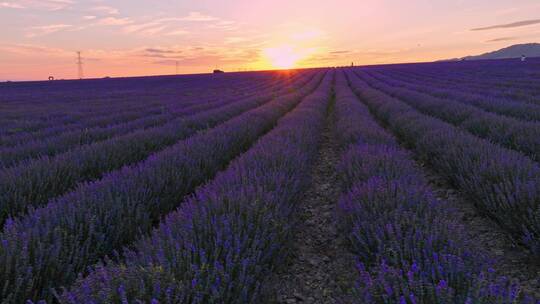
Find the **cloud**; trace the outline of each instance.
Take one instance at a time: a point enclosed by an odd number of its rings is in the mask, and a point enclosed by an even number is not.
[[[216,22],[212,23],[207,25],[208,28],[226,31],[233,31],[238,30],[238,26],[237,25],[234,21],[220,20],[216,20]]]
[[[8,1],[0,2],[0,8],[23,9],[33,9],[53,11],[61,10],[67,8],[74,3],[72,0],[19,0],[17,1]]]
[[[160,48],[148,48],[144,50],[149,53],[169,54],[175,54],[182,53],[182,51],[181,50],[177,50]]]
[[[95,6],[97,7],[93,7],[89,10],[99,12],[104,14],[113,15],[117,15],[119,14],[119,10],[113,7],[109,6]]]
[[[160,26],[156,27],[153,27],[145,29],[139,32],[139,34],[146,35],[148,36],[155,35],[162,32],[162,31],[166,29],[166,26]]]
[[[144,36],[156,35],[157,34],[164,36],[180,36],[190,34],[189,27],[188,29],[184,28],[190,25],[186,25],[179,27],[178,23],[187,21],[194,22],[205,22],[205,28],[208,28],[224,30],[231,30],[236,27],[235,22],[231,21],[222,20],[216,17],[203,14],[199,12],[190,12],[187,16],[181,17],[166,17],[154,19],[144,18],[143,20],[129,19],[125,18],[123,25],[125,25],[122,29],[123,32],[129,34],[135,33]]]
[[[97,25],[114,26],[125,25],[133,23],[132,19],[126,18],[106,17],[99,20],[98,19]]]
[[[260,68],[261,53],[260,49],[239,46],[227,47],[218,44],[192,45],[183,44],[170,46],[148,46],[133,48],[107,49],[83,49],[83,56],[88,65],[93,72],[92,77],[134,75],[155,75],[172,72],[167,66],[175,66],[177,61],[181,71],[190,73],[206,71],[210,71],[215,67],[231,70],[239,68]],[[56,49],[47,47],[31,45],[8,45],[0,42],[0,53],[5,52],[24,59],[28,62],[42,62],[46,58],[50,62],[57,64],[52,71],[58,78],[67,77],[74,77],[71,73],[74,60],[76,54],[73,50],[65,49]],[[32,65],[28,67],[29,71],[34,71],[36,67]],[[24,73],[20,72],[21,78],[25,79]],[[71,72],[62,72],[63,68]],[[51,73],[50,69],[44,72]],[[9,78],[16,77],[10,74]],[[137,61],[137,65],[132,64]]]
[[[132,52],[130,56],[149,59],[153,59],[152,64],[160,64],[169,65],[178,61],[180,65],[190,66],[214,64],[219,63],[223,64],[228,63],[239,63],[252,62],[260,55],[260,50],[249,48],[228,47],[207,45],[209,46],[172,46],[148,47]]]
[[[331,51],[330,54],[343,54],[350,53],[350,51],[344,50],[339,50],[337,51]]]
[[[97,18],[97,16],[89,15],[85,16],[83,16],[83,19],[86,20],[93,20]]]
[[[519,37],[499,37],[501,38],[490,39],[492,40],[488,40],[485,42],[495,42],[508,41],[517,39]]]
[[[185,55],[186,51],[189,52],[189,50],[183,49],[180,47],[148,47],[138,51],[134,53],[134,56],[139,56],[147,58],[159,59],[174,60],[182,59],[186,57]]]
[[[10,52],[11,53],[21,55],[42,55],[46,54],[47,56],[62,57],[66,57],[68,56],[73,57],[75,53],[63,49],[41,46],[26,44],[0,44],[0,51]]]
[[[177,60],[185,57],[183,54],[187,51],[177,47],[149,47],[136,53],[136,56],[148,57],[148,58],[171,59]]]
[[[21,9],[26,8],[20,4],[12,2],[0,2],[0,8],[8,8],[17,9]]]
[[[39,36],[50,34],[64,30],[68,29],[72,27],[72,25],[66,24],[50,24],[52,25],[36,26],[29,28],[29,33],[26,34],[26,37],[30,38],[34,37]]]
[[[174,66],[180,62],[177,60],[157,60],[152,62],[154,64],[170,66]]]
[[[149,22],[137,24],[131,24],[123,28],[123,31],[127,33],[132,33],[142,31],[147,29],[150,28],[162,25],[162,21],[161,23],[159,19],[158,20]]]
[[[225,44],[230,44],[243,43],[249,40],[245,37],[233,36],[231,37],[226,37],[225,40]]]
[[[534,19],[530,20],[525,20],[511,23],[494,25],[492,26],[476,28],[471,29],[471,31],[480,31],[496,29],[508,28],[512,28],[525,26],[537,24],[540,24],[540,19]]]
[[[200,13],[201,12],[190,12],[187,16],[179,18],[179,20],[186,21],[202,22],[211,21],[215,21],[220,19],[218,18]]]
[[[183,18],[171,17],[169,18],[162,18],[154,20],[149,22],[141,23],[136,23],[130,24],[124,27],[123,30],[126,33],[138,33],[144,35],[153,35],[164,32],[168,28],[170,23],[177,21],[181,21]],[[172,28],[167,32],[163,33],[163,35],[168,36],[176,36],[185,35],[189,33],[187,30],[181,29],[175,26],[171,26]]]
[[[169,32],[164,35],[169,36],[178,36],[185,35],[189,34],[189,32],[185,30],[179,29],[177,30],[176,30]]]

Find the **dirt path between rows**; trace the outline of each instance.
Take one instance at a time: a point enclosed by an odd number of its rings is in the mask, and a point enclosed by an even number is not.
[[[345,296],[353,283],[355,270],[354,257],[347,249],[347,241],[344,235],[339,234],[336,222],[336,214],[337,202],[341,192],[338,185],[335,167],[338,161],[338,157],[333,140],[333,128],[334,116],[331,110],[323,133],[318,157],[312,173],[312,183],[304,198],[299,204],[299,215],[301,219],[291,250],[293,256],[277,275],[277,303],[347,303]]]

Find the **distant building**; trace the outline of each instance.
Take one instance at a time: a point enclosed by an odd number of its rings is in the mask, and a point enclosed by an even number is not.
[[[524,62],[526,61],[526,56],[524,55],[521,56],[521,61]]]
[[[215,74],[224,73],[224,71],[218,69],[214,69],[213,72]]]

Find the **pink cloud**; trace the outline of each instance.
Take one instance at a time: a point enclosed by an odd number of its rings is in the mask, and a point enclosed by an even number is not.
[[[0,2],[0,8],[25,9],[35,9],[53,11],[61,10],[67,8],[75,3],[71,0],[19,0],[17,1],[8,1]]]
[[[190,12],[188,15],[188,16],[180,18],[179,20],[186,21],[202,22],[209,21],[213,21],[218,20],[218,18],[208,15],[203,14],[199,12]]]
[[[26,8],[20,4],[12,2],[0,2],[0,8],[6,8],[21,9]]]
[[[112,26],[116,26],[125,25],[133,23],[132,19],[126,18],[106,17],[105,18],[99,19],[97,23],[99,25]]]
[[[95,11],[101,13],[111,15],[117,15],[119,14],[119,10],[116,8],[109,6],[97,6],[92,8],[91,7],[91,11]]]
[[[50,24],[52,25],[37,26],[31,27],[26,35],[26,37],[30,38],[38,36],[51,34],[54,33],[61,31],[66,30],[72,27],[72,25],[68,24]]]

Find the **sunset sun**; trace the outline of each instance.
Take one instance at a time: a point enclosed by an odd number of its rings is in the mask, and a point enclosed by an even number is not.
[[[299,60],[303,59],[304,55],[302,55],[299,51],[292,48],[294,47],[287,45],[276,47],[264,49],[264,54],[267,58],[272,66],[272,67],[282,69],[289,69],[295,67]]]

